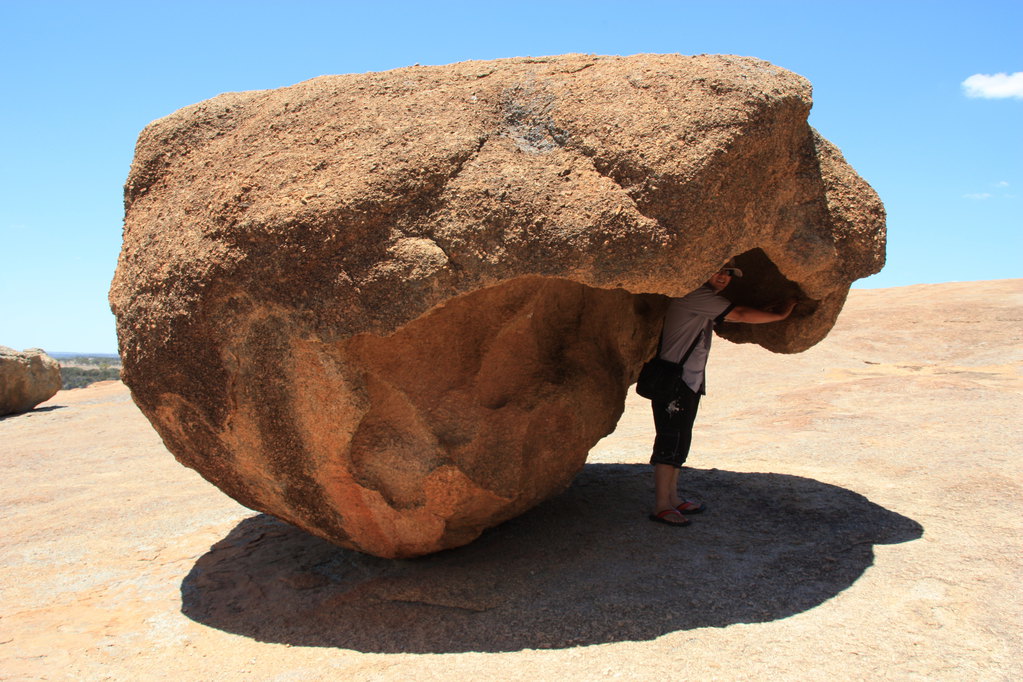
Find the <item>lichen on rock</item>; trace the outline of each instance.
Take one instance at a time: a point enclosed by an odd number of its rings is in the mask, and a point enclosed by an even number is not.
[[[722,334],[781,352],[799,352],[824,338],[840,311],[851,282],[880,270],[884,259],[884,209],[874,192],[806,122],[812,99],[807,80],[757,59],[726,56],[640,55],[626,58],[566,55],[323,77],[278,90],[227,94],[180,110],[143,130],[125,189],[124,243],[109,300],[117,317],[124,381],[175,456],[243,504],[278,516],[336,543],[381,556],[408,557],[459,545],[563,490],[583,465],[588,449],[613,429],[639,368],[653,351],[666,296],[683,295],[733,256],[748,275],[727,292],[739,302],[762,306],[794,295],[802,301],[791,319],[767,326],[727,325]]]

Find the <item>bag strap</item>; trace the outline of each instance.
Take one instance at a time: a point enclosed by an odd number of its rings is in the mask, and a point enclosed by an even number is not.
[[[680,370],[683,369],[686,362],[706,332],[705,328],[698,333],[686,352],[678,363]]]
[[[684,365],[706,332],[706,328],[700,330],[687,350],[678,363],[671,363],[673,364],[677,364],[680,369],[684,367]],[[654,358],[660,358],[663,339],[663,327],[659,336],[659,340],[657,350]]]

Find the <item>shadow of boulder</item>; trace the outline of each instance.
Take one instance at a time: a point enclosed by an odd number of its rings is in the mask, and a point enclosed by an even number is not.
[[[645,504],[652,494],[648,465],[590,464],[565,493],[522,516],[493,529],[468,546],[412,560],[387,560],[344,550],[264,514],[246,519],[199,559],[182,584],[183,613],[199,623],[263,641],[384,653],[498,652],[652,639],[677,630],[776,620],[807,610],[847,589],[873,563],[873,545],[905,542],[922,537],[923,527],[846,489],[792,475],[685,469],[686,488],[708,500],[709,510],[684,529],[647,522]]]
[[[51,406],[38,407],[34,407],[24,411],[4,414],[5,415],[0,415],[0,421],[17,418],[27,415],[39,414],[67,408],[63,405],[49,405]]]

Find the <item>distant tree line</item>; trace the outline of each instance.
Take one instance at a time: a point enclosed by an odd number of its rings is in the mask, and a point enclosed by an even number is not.
[[[115,355],[74,355],[53,353],[53,357],[58,360],[61,364],[82,365],[97,366],[103,368],[107,368],[115,366],[120,366],[121,362],[119,357]]]
[[[120,365],[113,365],[108,358],[99,359],[95,358],[75,358],[62,360],[61,367],[62,389],[83,388],[95,382],[120,379]],[[73,361],[80,364],[95,364],[99,367],[92,367],[70,366],[63,363]]]

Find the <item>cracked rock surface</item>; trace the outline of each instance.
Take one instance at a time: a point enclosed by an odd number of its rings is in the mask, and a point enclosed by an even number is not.
[[[622,412],[626,391],[655,347],[665,296],[684,295],[733,255],[747,274],[726,293],[740,303],[767,306],[796,296],[801,303],[786,323],[753,326],[725,325],[724,336],[780,352],[799,352],[821,340],[833,326],[852,281],[880,270],[884,259],[884,209],[874,192],[806,122],[812,99],[807,80],[757,59],[725,56],[642,55],[628,58],[571,55],[405,68],[389,72],[323,77],[278,90],[224,94],[157,120],[141,133],[126,188],[124,245],[109,299],[117,318],[125,384],[175,456],[243,504],[268,512],[340,545],[385,557],[409,557],[457,546],[563,490]]]

